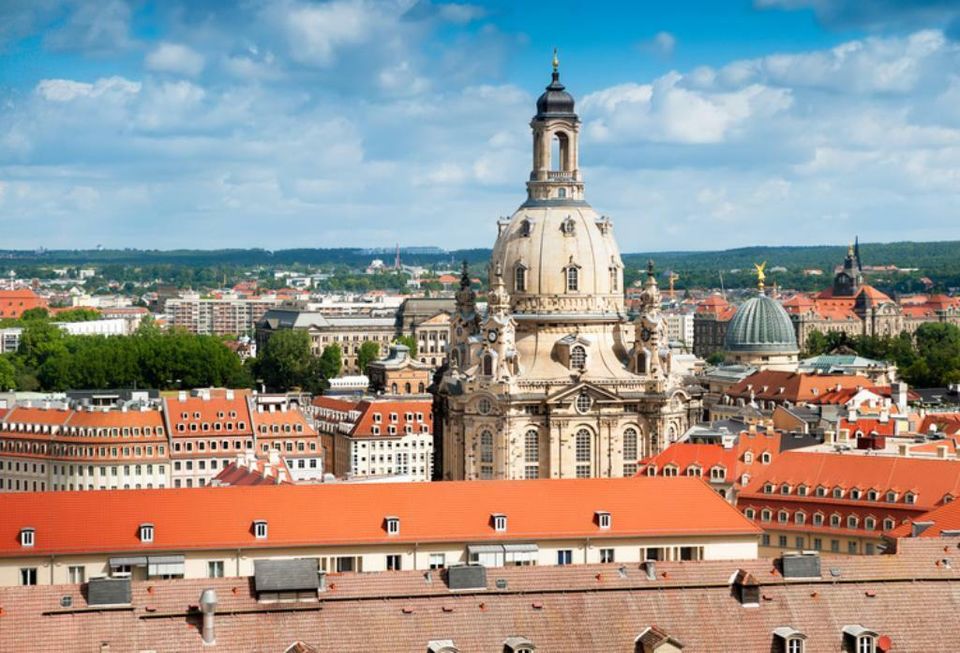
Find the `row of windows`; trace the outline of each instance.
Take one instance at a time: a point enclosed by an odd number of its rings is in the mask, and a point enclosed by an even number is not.
[[[878,502],[882,500],[888,503],[896,503],[900,497],[897,491],[892,490],[882,493],[874,489],[870,489],[865,492],[858,488],[854,488],[845,491],[843,487],[837,486],[831,490],[824,486],[817,486],[814,492],[814,496],[822,498],[829,497],[836,499],[863,500]],[[810,487],[806,485],[800,485],[795,488],[786,482],[779,486],[779,492],[782,496],[794,493],[798,496],[810,496]],[[917,495],[912,492],[905,492],[903,496],[903,503],[912,504],[916,502]],[[767,482],[763,487],[763,493],[768,494],[774,494],[778,488],[774,483]],[[944,497],[944,502],[949,502],[953,497],[949,494]]]
[[[199,432],[197,431],[207,432],[233,431],[235,426],[233,422],[224,422],[226,423],[214,422],[212,425],[206,422],[199,424],[194,422],[187,425],[182,423],[178,423],[176,428],[177,432],[185,432],[188,430],[191,432]],[[236,431],[244,431],[246,427],[245,421],[240,421],[236,423]]]
[[[860,527],[861,519],[858,515],[848,514],[845,519],[840,513],[833,513],[828,517],[820,512],[815,512],[809,520],[813,526],[822,527],[828,524],[832,528],[839,528],[856,529]],[[790,512],[786,510],[781,510],[776,513],[776,519],[778,523],[784,524],[807,525],[808,515],[803,511]],[[868,516],[862,519],[864,530],[875,531],[880,523],[876,517]],[[774,517],[774,511],[765,508],[759,511],[760,522],[770,523]],[[894,518],[888,516],[882,520],[882,530],[889,531],[896,527],[897,523]],[[744,513],[748,519],[756,519],[758,512],[753,508],[745,508]]]
[[[874,542],[864,542],[862,548],[857,540],[848,540],[846,553],[850,555],[874,555],[881,551]],[[810,538],[809,543],[805,536],[795,536],[792,546],[797,549],[807,549],[811,548],[816,551],[824,551],[823,539],[819,537]],[[841,539],[830,539],[830,553],[842,553]],[[776,545],[780,548],[786,548],[791,546],[787,535],[778,535]],[[772,538],[770,534],[762,534],[761,539],[761,545],[765,547],[772,547]]]
[[[282,432],[287,433],[295,432],[300,433],[304,430],[303,425],[298,423],[294,425],[289,424],[277,425],[279,424],[265,425],[260,425],[259,432],[263,434],[270,433],[278,433]]]
[[[190,452],[194,451],[194,443],[197,451],[215,451],[219,449],[225,451],[231,449],[231,441],[227,440],[217,441],[216,440],[206,441],[201,440],[195,443],[190,441],[182,442],[174,442],[174,452]],[[237,451],[241,451],[253,448],[253,441],[249,440],[243,441],[235,439],[232,443],[232,448]]]
[[[51,455],[77,457],[83,456],[92,457],[96,456],[105,457],[109,449],[111,458],[119,455],[119,451],[123,452],[122,456],[130,456],[132,451],[135,456],[147,455],[152,457],[156,448],[152,445],[141,446],[107,447],[103,446],[97,447],[85,445],[72,445],[56,444],[49,446],[45,443],[34,443],[0,440],[0,452],[18,453],[43,455],[50,453]],[[158,445],[155,452],[161,456],[165,454],[165,445]]]
[[[142,427],[62,427],[36,424],[10,423],[0,425],[2,429],[7,431],[38,432],[54,434],[59,433],[65,436],[92,437],[122,437],[134,436],[134,437],[155,435],[164,436],[164,428],[160,426],[152,427],[148,426]]]

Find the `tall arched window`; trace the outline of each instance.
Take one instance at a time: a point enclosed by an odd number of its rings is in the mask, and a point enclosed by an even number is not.
[[[392,383],[391,386],[391,394],[397,394],[397,385],[396,383]]]
[[[483,374],[486,376],[493,376],[493,356],[490,354],[486,354],[483,359]]]
[[[570,352],[570,367],[573,369],[582,370],[585,368],[586,360],[586,349],[581,345],[575,345]]]
[[[523,265],[516,266],[515,275],[515,290],[519,292],[526,291],[526,269]]]
[[[530,429],[525,433],[524,442],[524,460],[525,464],[524,477],[528,479],[534,479],[539,478],[539,459],[540,455],[539,448],[539,433],[537,429]]]
[[[638,448],[638,431],[631,427],[624,430],[623,438],[623,477],[635,476],[637,470]]]
[[[618,278],[619,276],[617,267],[612,267],[609,269],[610,277],[610,288],[613,292],[618,290]]]
[[[592,457],[591,434],[587,428],[582,428],[575,433],[575,443],[576,478],[589,478],[591,475],[591,463]]]
[[[529,219],[524,219],[521,223],[519,232],[521,237],[528,237],[531,235],[532,227],[531,223]]]
[[[566,269],[566,287],[568,292],[574,292],[578,291],[579,285],[579,269],[572,265]]]
[[[423,394],[425,391],[425,384],[421,381],[418,386],[418,393]]]
[[[405,383],[404,389],[406,394],[411,394],[412,392],[412,387],[410,383],[408,382],[409,383]]]
[[[493,435],[491,431],[487,430],[483,430],[480,435],[480,479],[493,479],[494,446]]]

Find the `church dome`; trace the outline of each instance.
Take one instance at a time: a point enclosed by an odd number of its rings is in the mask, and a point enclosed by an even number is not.
[[[511,298],[512,311],[524,313],[621,313],[623,309],[622,276],[623,263],[613,233],[612,222],[584,202],[564,205],[521,207],[502,230],[495,244],[491,264],[491,284],[498,267]]]
[[[724,346],[725,350],[731,352],[749,352],[792,353],[798,351],[798,346],[794,328],[789,313],[775,300],[762,294],[748,300],[738,308],[727,328]]]
[[[559,73],[554,70],[552,81],[543,94],[537,99],[537,118],[558,117],[575,117],[575,101],[571,94],[565,91],[565,87],[559,80]]]

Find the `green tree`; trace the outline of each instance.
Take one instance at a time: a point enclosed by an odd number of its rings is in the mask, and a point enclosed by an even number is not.
[[[0,390],[8,390],[17,388],[17,370],[9,355],[0,356]]]
[[[21,357],[25,367],[37,369],[52,355],[60,353],[65,350],[65,334],[60,328],[44,320],[34,319],[25,324],[22,331],[17,355]]]
[[[725,358],[725,354],[721,351],[717,351],[709,355],[706,359],[706,363],[710,365],[718,365],[724,362]]]
[[[358,366],[361,372],[365,373],[367,366],[372,362],[378,359],[380,354],[380,348],[379,344],[371,341],[365,341],[361,345],[357,354]]]
[[[87,308],[78,308],[59,312],[52,318],[59,322],[77,322],[98,320],[102,317],[99,311]]]
[[[285,329],[272,334],[266,342],[255,366],[256,373],[269,388],[280,390],[288,390],[293,387],[308,388],[314,387],[318,381],[318,367],[316,359],[312,352],[309,334],[303,330]]]
[[[49,318],[49,313],[47,309],[43,307],[38,307],[24,310],[19,319],[23,321],[41,320],[45,320]]]
[[[395,338],[395,343],[404,345],[408,347],[411,358],[416,358],[418,352],[416,339],[412,336],[406,335],[402,335]]]
[[[333,343],[325,348],[320,356],[319,365],[319,370],[321,375],[324,380],[328,380],[336,377],[340,374],[342,367],[342,351],[339,344]]]
[[[805,345],[805,356],[810,357],[821,355],[827,353],[828,341],[826,336],[818,330],[813,330],[806,336]]]

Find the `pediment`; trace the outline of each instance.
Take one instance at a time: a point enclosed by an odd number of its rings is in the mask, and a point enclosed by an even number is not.
[[[559,391],[547,397],[546,404],[557,404],[562,403],[584,392],[590,395],[594,400],[602,403],[611,402],[621,402],[622,398],[615,394],[599,386],[586,382],[581,381],[568,388]]]

